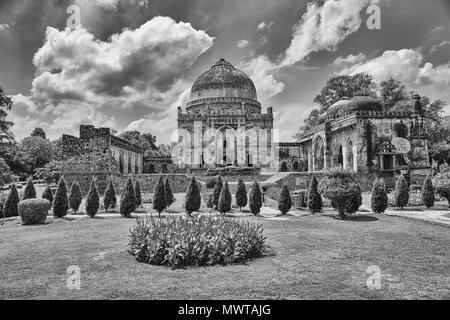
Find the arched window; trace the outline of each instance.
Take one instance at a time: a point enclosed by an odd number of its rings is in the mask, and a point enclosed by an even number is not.
[[[123,152],[120,152],[119,157],[119,172],[122,174],[124,174],[124,156]]]
[[[132,172],[132,159],[130,154],[128,157],[128,174],[131,174]]]

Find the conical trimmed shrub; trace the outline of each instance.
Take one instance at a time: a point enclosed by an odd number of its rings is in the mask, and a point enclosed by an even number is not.
[[[409,189],[408,184],[404,176],[402,174],[397,181],[395,189],[394,200],[395,206],[397,207],[401,207],[402,210],[408,204],[409,200]]]
[[[103,200],[104,207],[107,213],[110,208],[115,208],[117,205],[117,201],[115,188],[112,181],[110,179],[110,181],[105,192]]]
[[[218,175],[216,184],[214,188],[214,194],[213,192],[214,198],[214,207],[218,209],[219,199],[223,185],[223,182],[221,176],[219,176]]]
[[[235,196],[236,200],[236,204],[242,211],[242,208],[246,207],[248,203],[248,199],[247,194],[246,187],[244,182],[243,179],[239,179]]]
[[[160,174],[159,179],[157,184],[155,187],[153,198],[153,209],[157,210],[159,217],[161,213],[161,212],[165,210],[166,208],[166,202],[165,187],[163,178]]]
[[[278,204],[278,208],[283,215],[287,214],[290,210],[292,207],[292,200],[290,192],[287,186],[285,185],[283,185],[281,192],[279,196]]]
[[[91,184],[86,200],[85,209],[86,207],[86,214],[92,218],[98,213],[98,211],[100,204],[100,199],[98,191],[96,185],[95,180],[93,177]]]
[[[169,208],[174,202],[175,201],[173,193],[171,188],[170,183],[168,178],[167,177],[164,184],[165,188],[166,204],[166,208]]]
[[[50,186],[48,184],[47,186],[42,194],[42,198],[48,200],[52,206],[53,202],[54,196]]]
[[[388,197],[386,188],[385,184],[383,180],[378,180],[374,185],[372,191],[371,199],[371,203],[372,211],[377,214],[379,214],[384,213],[388,206]]]
[[[223,214],[231,211],[232,196],[229,190],[228,182],[225,182],[220,195],[219,200],[218,211]]]
[[[131,217],[131,213],[135,211],[136,207],[136,200],[134,188],[133,183],[131,177],[130,177],[127,182],[124,188],[121,196],[120,205],[120,212],[123,217],[129,218]]]
[[[61,218],[67,215],[67,211],[69,207],[69,202],[67,194],[67,185],[65,180],[63,176],[62,176],[59,181],[56,193],[54,198],[53,205],[53,212],[55,217]]]
[[[37,198],[36,193],[32,178],[31,176],[27,181],[27,183],[23,193],[21,201],[22,200],[24,200]]]
[[[135,187],[136,205],[136,207],[140,208],[142,204],[142,200],[141,189],[140,184],[138,180],[136,180]]]
[[[3,217],[7,218],[19,216],[18,211],[18,205],[19,201],[20,201],[18,192],[15,184],[13,183],[9,192],[6,200],[3,207]]]
[[[283,163],[282,161],[279,169],[279,172],[288,172],[288,166],[286,162],[284,160]]]
[[[323,203],[322,198],[318,191],[318,183],[317,179],[314,175],[313,177],[310,184],[307,197],[307,204],[309,209],[312,214],[321,212],[323,207]]]
[[[69,204],[70,208],[75,212],[73,213],[77,213],[82,202],[82,194],[80,186],[78,182],[74,181],[72,184],[71,189],[69,195]]]
[[[430,176],[428,176],[425,180],[422,187],[421,194],[422,201],[424,205],[428,208],[430,208],[434,206],[435,198],[435,190]]]
[[[185,208],[188,215],[191,216],[192,213],[195,212],[199,211],[201,207],[201,199],[200,190],[196,180],[193,176],[192,179],[188,188],[188,189],[185,200]]]
[[[260,212],[262,205],[262,195],[260,187],[258,182],[256,181],[255,181],[250,192],[249,197],[249,206],[251,211],[254,215],[258,215]]]

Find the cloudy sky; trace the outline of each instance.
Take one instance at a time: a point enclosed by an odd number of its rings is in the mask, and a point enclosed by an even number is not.
[[[156,135],[159,142],[168,142],[176,127],[176,107],[185,103],[187,94],[194,79],[222,56],[253,77],[263,107],[273,106],[276,118],[275,125],[280,131],[282,140],[289,141],[314,105],[313,99],[330,77],[336,74],[350,74],[364,71],[372,74],[377,82],[391,76],[403,81],[409,89],[450,103],[450,0],[276,0],[49,0],[0,0],[0,85],[14,100],[14,107],[9,117],[16,123],[13,130],[18,139],[29,135],[34,127],[41,127],[54,139],[64,133],[76,134],[81,123],[112,127],[117,130],[135,129]],[[371,30],[367,27],[368,7],[375,3],[381,8],[381,30]],[[66,10],[72,5],[78,5],[81,15],[81,27],[74,30],[67,29],[69,15]]]

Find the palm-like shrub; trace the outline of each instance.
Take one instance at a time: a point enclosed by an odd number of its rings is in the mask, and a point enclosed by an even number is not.
[[[22,221],[22,225],[32,225],[41,224],[45,223],[50,207],[50,202],[45,199],[27,199],[19,202],[18,207],[18,211]]]
[[[323,205],[322,197],[321,196],[318,192],[318,183],[317,179],[314,175],[313,177],[308,190],[307,200],[307,204],[309,209],[311,213],[318,213],[322,211]]]
[[[69,205],[75,214],[77,213],[82,202],[82,195],[80,186],[78,182],[76,181],[75,180],[72,184],[69,195]]]
[[[424,205],[428,208],[430,208],[434,206],[435,198],[435,191],[432,180],[430,176],[428,176],[425,180],[422,187],[421,194],[421,198]]]
[[[166,208],[169,208],[175,201],[175,199],[171,188],[170,183],[168,178],[167,177],[164,184],[165,188],[166,204]]]
[[[388,206],[388,197],[386,188],[385,184],[383,180],[378,180],[374,185],[372,190],[371,201],[371,206],[372,210],[374,213],[379,214],[384,213]]]
[[[22,200],[32,199],[36,198],[36,192],[32,178],[31,176],[27,181],[27,183],[22,196]]]
[[[242,208],[246,207],[248,203],[248,199],[247,194],[246,187],[244,182],[243,179],[239,179],[235,196],[236,200],[236,204],[242,211]]]
[[[196,212],[200,210],[201,206],[201,199],[200,190],[195,178],[196,177],[192,177],[192,179],[188,188],[188,189],[185,200],[185,206],[186,212],[190,217],[194,211],[195,212]]]
[[[260,187],[258,182],[256,181],[255,181],[250,191],[249,198],[249,204],[250,210],[254,215],[258,215],[260,212],[262,205],[262,195]]]
[[[395,189],[394,198],[394,203],[396,207],[401,207],[402,210],[408,203],[409,199],[409,189],[408,184],[404,176],[402,174],[397,181]]]
[[[96,186],[95,179],[92,179],[91,185],[86,200],[85,209],[86,207],[86,214],[92,218],[98,213],[98,211],[100,204],[100,199],[98,191]]]
[[[141,207],[142,203],[142,197],[140,184],[138,180],[136,180],[135,187],[136,205],[136,207]]]
[[[228,182],[225,182],[220,195],[219,200],[218,211],[223,214],[231,211],[231,206],[232,198],[231,194],[229,190]]]
[[[288,185],[283,185],[281,192],[279,196],[278,204],[278,208],[283,215],[287,214],[290,210],[292,207],[292,200],[290,192],[287,186]]]
[[[59,181],[56,193],[54,198],[53,205],[53,212],[55,217],[61,218],[67,215],[67,211],[69,207],[69,203],[67,193],[67,185],[65,180],[63,176],[62,176]]]
[[[166,203],[165,187],[163,179],[164,178],[160,175],[157,185],[155,187],[153,201],[153,209],[155,209],[158,213],[160,217],[161,212],[165,210],[167,206]]]
[[[353,213],[362,191],[360,187],[356,182],[354,178],[354,174],[351,172],[340,168],[336,168],[328,171],[326,175],[319,185],[319,193],[331,201],[332,205],[338,212],[338,217],[343,219],[347,218],[347,214]]]
[[[3,207],[3,217],[7,218],[10,217],[16,217],[19,215],[18,212],[19,195],[15,184],[12,184],[9,192]]]
[[[175,268],[183,268],[188,266],[199,267],[217,265],[227,265],[244,262],[248,260],[257,258],[262,256],[265,250],[265,241],[263,225],[229,219],[204,217],[197,218],[169,217],[165,219],[150,218],[139,218],[131,232],[131,248],[130,252],[138,261],[154,265],[163,265]]]
[[[120,212],[122,216],[126,218],[130,218],[131,217],[131,213],[135,211],[136,207],[136,200],[135,193],[131,176],[127,181],[122,193],[120,203]]]
[[[115,188],[113,183],[112,180],[111,180],[108,185],[104,195],[103,202],[106,213],[111,208],[115,208],[117,205],[117,201]]]
[[[47,186],[42,194],[42,198],[48,200],[50,203],[51,206],[53,204],[53,200],[54,196],[50,186],[48,184]]]
[[[450,207],[450,170],[441,170],[441,172],[436,175],[433,180],[433,183],[437,194],[442,197],[446,199],[447,199],[449,205]]]
[[[221,176],[218,176],[216,182],[214,189],[214,207],[218,209],[219,199],[223,185],[223,182]]]

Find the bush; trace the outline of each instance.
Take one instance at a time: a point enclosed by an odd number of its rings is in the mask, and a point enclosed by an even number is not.
[[[247,194],[246,187],[244,182],[243,179],[239,179],[235,196],[236,200],[236,204],[242,211],[242,208],[246,207],[248,203],[248,199]]]
[[[290,192],[287,186],[285,185],[283,185],[279,198],[278,203],[278,208],[283,215],[287,214],[287,212],[289,212],[292,207],[292,200]]]
[[[208,179],[205,184],[207,189],[214,189],[216,185],[217,179],[218,178],[211,178],[213,179]]]
[[[120,207],[120,212],[123,217],[129,218],[131,217],[131,213],[135,211],[136,207],[136,199],[133,184],[131,177],[130,177],[127,182],[124,188],[121,196]]]
[[[421,198],[424,205],[428,208],[430,208],[434,206],[435,198],[435,192],[431,177],[429,175],[425,180],[422,187],[421,194]]]
[[[111,208],[115,208],[117,205],[117,201],[115,188],[111,179],[105,191],[105,192],[103,200],[104,207],[106,211],[106,212]]]
[[[286,162],[284,161],[283,161],[280,166],[279,172],[288,172],[288,167]]]
[[[15,217],[19,216],[18,211],[19,195],[16,187],[13,183],[10,190],[3,207],[3,217],[7,218],[11,217]]]
[[[386,188],[385,184],[383,180],[378,180],[374,185],[372,190],[371,201],[371,206],[372,210],[374,213],[379,214],[384,213],[388,206],[388,197]]]
[[[433,183],[435,187],[436,193],[440,196],[446,199],[447,199],[449,205],[450,207],[450,170],[447,170],[441,169],[441,172],[437,174],[434,178]]]
[[[98,213],[98,211],[100,204],[100,199],[98,191],[95,183],[95,179],[93,177],[91,184],[86,200],[85,209],[86,207],[86,214],[92,218]]]
[[[8,195],[6,193],[0,192],[0,219],[3,218],[3,207],[6,201]]]
[[[68,211],[69,203],[67,193],[67,185],[65,180],[64,177],[61,177],[58,184],[57,191],[56,191],[53,203],[53,212],[55,217],[61,218],[67,215],[67,209]]]
[[[249,206],[251,211],[254,215],[258,215],[260,212],[262,205],[262,196],[260,187],[258,182],[256,181],[255,181],[250,191],[249,196]]]
[[[141,207],[142,203],[142,198],[140,184],[138,180],[136,180],[135,187],[136,205],[137,208]]]
[[[353,214],[357,212],[361,206],[362,204],[362,191],[360,190],[356,192],[355,192],[352,198],[349,199],[346,205],[346,212],[349,214]]]
[[[409,189],[408,184],[404,176],[402,174],[397,181],[395,189],[394,198],[394,203],[396,207],[401,207],[402,210],[408,203],[409,199]]]
[[[36,198],[36,191],[33,182],[32,178],[30,177],[27,181],[27,183],[23,193],[22,200],[32,199]]]
[[[223,185],[222,179],[221,176],[218,176],[216,182],[216,184],[214,190],[214,208],[218,208],[219,200],[219,199]]]
[[[232,196],[229,190],[229,187],[227,182],[226,181],[222,189],[219,199],[218,211],[223,214],[231,211]]]
[[[199,267],[217,265],[227,265],[244,262],[248,260],[257,258],[262,256],[265,250],[265,238],[263,234],[264,230],[262,224],[253,224],[232,219],[203,217],[186,219],[182,217],[169,217],[165,219],[139,218],[131,232],[131,248],[130,253],[135,256],[137,261],[155,265],[163,265],[175,268],[181,268],[189,266]]]
[[[13,182],[13,173],[8,165],[3,158],[0,158],[0,186]]]
[[[160,217],[161,212],[165,210],[167,206],[166,205],[165,185],[164,184],[163,178],[160,174],[159,178],[158,183],[155,187],[153,201],[153,209],[155,209],[158,213]]]
[[[169,208],[175,201],[172,190],[170,184],[169,180],[167,177],[164,184],[165,188],[166,204],[166,208]]]
[[[200,190],[195,178],[193,176],[187,192],[185,200],[185,208],[188,215],[191,216],[193,212],[196,212],[200,210],[201,206],[201,199]]]
[[[41,224],[45,223],[49,210],[51,206],[49,201],[45,199],[27,199],[19,202],[18,207],[18,211],[22,221],[22,225],[34,225]]]
[[[323,207],[323,203],[321,195],[318,192],[318,183],[317,179],[314,175],[313,177],[308,190],[307,200],[307,204],[310,211],[313,214],[321,212]]]
[[[50,186],[48,184],[47,186],[42,194],[42,198],[48,200],[52,206],[53,203],[53,200],[54,196]]]
[[[69,205],[75,214],[77,213],[82,202],[82,195],[80,186],[78,182],[74,181],[72,184],[69,195]]]

